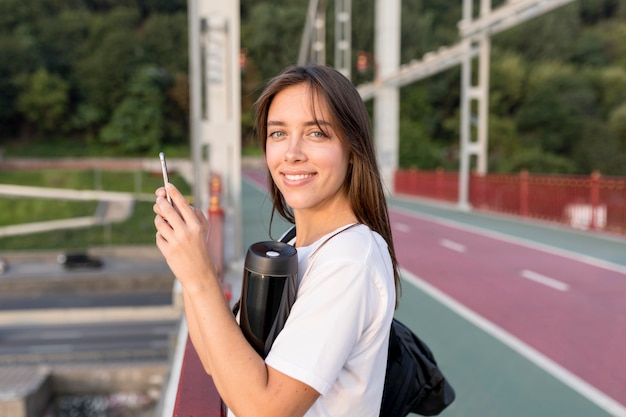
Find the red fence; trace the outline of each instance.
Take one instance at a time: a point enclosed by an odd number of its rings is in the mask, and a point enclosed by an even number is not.
[[[476,209],[498,212],[565,224],[575,228],[586,230],[600,230],[615,233],[626,234],[626,177],[603,177],[597,172],[589,176],[551,175],[532,175],[524,171],[519,174],[495,174],[479,175],[475,173],[470,176],[469,198],[471,205]],[[403,170],[395,173],[395,193],[408,194],[451,202],[458,202],[459,173],[440,170],[434,171]]]

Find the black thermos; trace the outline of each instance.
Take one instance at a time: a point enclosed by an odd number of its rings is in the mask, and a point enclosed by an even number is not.
[[[240,308],[240,326],[244,335],[248,341],[261,357],[266,357],[276,337],[283,327],[295,300],[296,294],[298,263],[297,252],[294,247],[285,243],[273,241],[265,241],[252,244],[249,248],[245,259]]]

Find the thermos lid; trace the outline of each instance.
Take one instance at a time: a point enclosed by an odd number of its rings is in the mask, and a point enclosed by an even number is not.
[[[251,244],[248,250],[245,261],[245,268],[253,272],[264,275],[283,276],[287,276],[297,274],[298,268],[297,250],[292,246],[285,243],[274,241],[264,241]]]

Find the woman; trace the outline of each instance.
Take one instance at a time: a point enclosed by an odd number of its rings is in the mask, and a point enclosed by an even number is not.
[[[368,114],[356,89],[342,74],[326,66],[290,67],[270,81],[257,103],[256,125],[263,147],[270,176],[270,187],[275,211],[296,225],[297,234],[293,243],[298,250],[299,284],[296,300],[285,325],[264,361],[246,341],[229,309],[207,253],[209,225],[201,212],[190,207],[176,188],[168,184],[167,189],[177,209],[167,203],[164,187],[157,190],[156,214],[157,244],[183,288],[183,295],[190,336],[207,372],[211,374],[222,398],[235,416],[379,416],[384,381],[390,325],[395,307],[398,274],[385,198],[375,158]]]

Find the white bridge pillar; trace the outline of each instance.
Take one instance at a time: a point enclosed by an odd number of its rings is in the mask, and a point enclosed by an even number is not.
[[[384,186],[389,193],[394,192],[394,174],[398,166],[399,132],[399,91],[398,86],[380,85],[374,95],[374,138],[376,145],[377,157]],[[374,47],[375,83],[398,72],[400,63],[400,40],[401,0],[376,0],[375,9],[375,40]]]
[[[475,170],[481,175],[487,173],[488,143],[488,124],[489,110],[488,105],[489,89],[490,55],[490,38],[488,34],[483,32],[473,36],[465,37],[462,42],[464,53],[461,65],[461,107],[459,192],[458,207],[464,210],[470,210],[469,193],[470,175],[473,165],[473,157],[476,157]],[[464,0],[463,9],[463,23],[473,21],[472,0]],[[475,80],[472,73],[473,56],[472,50],[476,45],[479,49],[478,60],[478,75]],[[480,16],[485,17],[491,13],[491,0],[481,0]]]
[[[194,168],[194,204],[205,211],[209,208],[209,183],[211,175],[217,174],[221,177],[222,187],[221,201],[225,212],[225,235],[233,238],[224,242],[224,260],[226,264],[241,257],[242,253],[241,227],[241,184],[240,69],[239,65],[240,47],[240,8],[239,1],[188,0],[191,107],[190,117],[191,131],[191,151]]]

